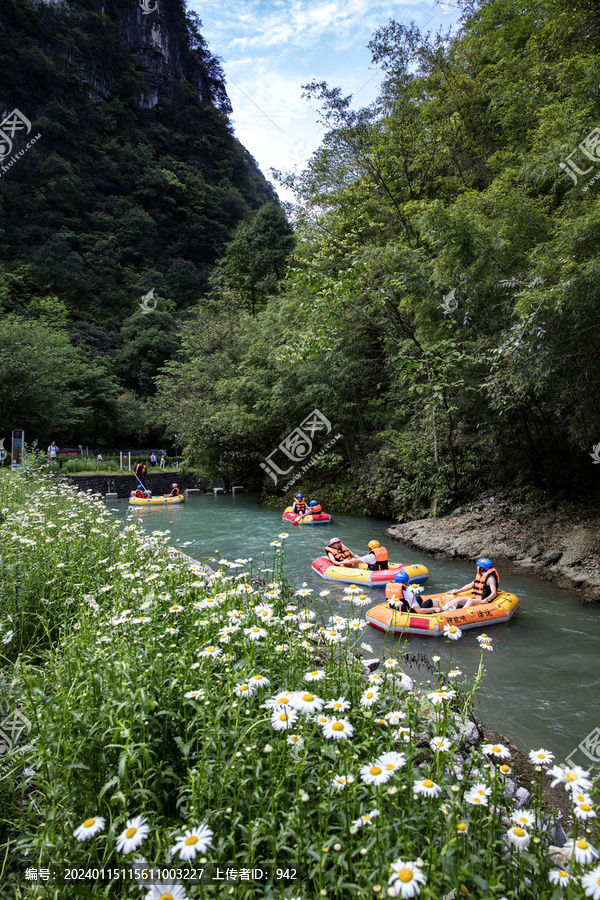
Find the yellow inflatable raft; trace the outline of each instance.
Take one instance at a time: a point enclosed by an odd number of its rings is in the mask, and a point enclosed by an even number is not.
[[[520,605],[516,595],[503,591],[499,591],[493,602],[470,607],[465,610],[460,608],[443,613],[434,613],[414,612],[406,613],[394,608],[387,602],[378,605],[367,612],[366,619],[371,626],[379,630],[396,634],[413,634],[425,637],[442,637],[444,625],[454,625],[463,630],[474,628],[486,628],[492,625],[509,621]],[[422,596],[418,599],[421,603],[428,599],[437,600],[441,605],[452,598],[451,593]],[[468,599],[474,594],[470,591],[460,595]]]
[[[176,496],[172,496],[168,495],[145,498],[130,497],[130,504],[143,507],[152,506],[160,506],[180,504],[185,503],[185,497],[183,493]]]
[[[361,563],[359,568],[334,565],[327,557],[320,557],[312,561],[312,570],[326,580],[338,581],[346,583],[367,584],[372,587],[383,586],[394,579],[397,572],[404,570],[408,574],[410,583],[419,584],[424,583],[429,575],[427,567],[416,564],[398,564],[390,563],[388,569],[382,570],[370,570],[365,563]]]

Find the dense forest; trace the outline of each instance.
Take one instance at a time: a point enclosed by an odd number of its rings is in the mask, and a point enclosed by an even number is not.
[[[54,384],[65,433],[89,426],[82,409],[102,424],[98,433],[128,439],[162,428],[180,433],[190,462],[211,477],[255,483],[264,475],[259,463],[316,407],[343,436],[308,472],[303,484],[327,502],[389,515],[430,506],[441,512],[474,493],[502,488],[547,501],[597,501],[600,474],[589,454],[600,441],[599,379],[600,375],[600,201],[600,11],[595,0],[519,0],[461,1],[461,28],[453,35],[422,34],[416,26],[390,21],[373,35],[369,50],[384,76],[377,103],[360,110],[339,89],[318,81],[303,88],[308,99],[319,101],[326,137],[302,173],[273,173],[296,194],[290,226],[266,184],[229,132],[226,95],[218,62],[210,57],[195,22],[173,1],[205,94],[184,89],[182,96],[165,97],[150,111],[139,107],[140,73],[112,44],[114,86],[100,103],[78,73],[88,52],[108,52],[102,16],[6,1],[0,67],[15,106],[31,111],[33,96],[46,111],[33,125],[44,137],[0,182],[2,208],[0,355],[3,378],[13,365],[17,390],[38,392],[58,367],[61,384]],[[14,390],[0,385],[0,417],[14,420]],[[139,298],[153,287],[161,302],[152,316],[136,311]],[[184,133],[196,115],[203,122],[195,161]],[[26,322],[25,339],[15,360],[14,343]],[[61,50],[50,56],[50,33]],[[16,79],[15,63],[29,75]]]
[[[0,399],[1,431],[24,426],[28,438],[110,446],[159,438],[165,428],[149,407],[158,367],[178,349],[177,319],[210,290],[209,275],[238,226],[265,204],[277,204],[276,193],[233,134],[223,71],[202,37],[200,20],[179,0],[162,0],[152,16],[145,16],[137,3],[115,0],[55,5],[24,0],[5,0],[0,13],[0,78],[3,122],[15,109],[31,123],[30,138],[41,135],[26,152],[25,129],[2,132],[14,142],[13,154],[0,145]],[[142,309],[142,298],[150,294],[152,300]]]

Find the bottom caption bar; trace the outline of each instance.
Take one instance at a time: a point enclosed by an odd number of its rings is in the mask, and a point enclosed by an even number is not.
[[[88,884],[117,882],[122,881],[152,886],[166,882],[179,882],[211,884],[217,882],[236,883],[246,883],[251,882],[265,884],[285,883],[293,884],[303,880],[299,865],[236,867],[231,865],[181,866],[149,866],[136,864],[118,867],[96,867],[90,868],[65,866],[61,867],[28,867],[24,873],[25,881],[32,882],[54,884],[84,883]]]

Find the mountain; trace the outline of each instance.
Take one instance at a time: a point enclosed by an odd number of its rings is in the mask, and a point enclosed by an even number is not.
[[[13,149],[0,163],[0,264],[3,284],[0,301],[5,312],[29,313],[47,295],[59,298],[78,340],[99,352],[110,353],[118,343],[119,328],[151,288],[172,314],[196,303],[207,289],[209,272],[240,221],[248,219],[265,202],[276,202],[275,192],[233,133],[223,70],[201,35],[201,21],[179,0],[144,0],[145,8],[133,0],[68,0],[62,3],[3,0],[0,24],[1,131],[12,140]]]

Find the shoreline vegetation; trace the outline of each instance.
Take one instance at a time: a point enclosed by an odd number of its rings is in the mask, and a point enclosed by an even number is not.
[[[13,897],[72,898],[86,888],[95,899],[138,896],[159,900],[219,897],[231,886],[243,898],[445,897],[449,894],[511,900],[597,897],[600,872],[592,777],[579,768],[558,767],[549,750],[537,749],[519,762],[516,751],[474,723],[473,704],[478,690],[484,690],[484,663],[493,641],[479,634],[480,664],[474,680],[432,656],[432,683],[423,688],[402,672],[404,644],[391,641],[377,667],[359,659],[370,652],[363,613],[374,601],[348,586],[348,616],[332,615],[325,590],[317,596],[306,586],[294,591],[282,574],[286,534],[276,535],[261,560],[209,558],[213,573],[181,557],[166,532],[146,535],[132,521],[122,527],[99,500],[32,470],[0,474],[0,633],[2,714],[25,717],[1,760],[2,882]],[[558,805],[546,791],[553,786],[572,821],[573,832],[562,848],[556,846]],[[49,869],[54,883],[26,886],[23,873],[32,865]],[[515,790],[515,775],[530,777],[529,798]],[[118,870],[134,873],[115,882],[96,874]],[[81,884],[64,877],[73,869],[84,872]],[[203,869],[202,879],[176,874]],[[260,869],[263,879],[238,875]]]

